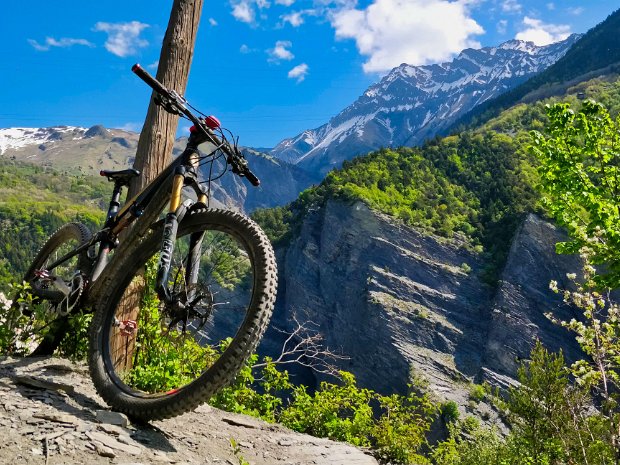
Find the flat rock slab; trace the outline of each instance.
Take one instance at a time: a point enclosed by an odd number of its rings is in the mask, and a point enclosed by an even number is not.
[[[108,411],[106,406],[96,393],[83,365],[76,365],[62,359],[48,357],[28,359],[14,359],[0,358],[0,464],[125,464],[153,464],[222,465],[239,463],[239,456],[254,465],[377,465],[377,461],[363,451],[347,444],[311,437],[250,417],[224,412],[208,406],[201,406],[197,410],[172,419],[144,425],[126,423],[117,413]],[[238,457],[233,454],[230,444],[232,438],[239,446]]]
[[[112,425],[117,425],[123,427],[127,427],[129,423],[127,416],[121,413],[111,411],[103,410],[96,410],[96,419],[101,423]]]

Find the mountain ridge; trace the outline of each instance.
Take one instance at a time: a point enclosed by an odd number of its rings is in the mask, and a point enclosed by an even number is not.
[[[305,168],[309,171],[324,174],[331,169],[340,165],[344,160],[379,148],[403,145],[412,146],[432,137],[470,109],[512,88],[556,62],[573,45],[580,39],[579,35],[574,34],[563,41],[542,47],[529,42],[511,40],[494,47],[485,47],[481,49],[465,49],[451,62],[419,66],[401,64],[365,91],[363,95],[324,125],[280,142],[270,153],[278,158]]]
[[[524,98],[531,92],[547,86],[551,86],[569,81],[583,75],[608,68],[612,65],[620,66],[620,47],[617,41],[617,32],[620,27],[620,9],[611,14],[603,21],[585,33],[576,45],[555,63],[536,76],[496,98],[485,103],[464,114],[445,130],[443,134],[456,132],[466,127],[473,127],[483,124],[490,119],[498,115],[504,110],[516,104]]]
[[[115,170],[124,169],[133,165],[138,142],[139,134],[121,129],[110,129],[98,124],[89,128],[74,126],[55,126],[47,128],[8,128],[0,129],[0,158],[31,163],[68,173],[86,175],[96,175],[102,170]],[[250,212],[258,208],[266,208],[287,203],[295,199],[299,193],[311,185],[321,181],[318,177],[305,172],[302,168],[290,164],[258,151],[248,148],[242,148],[243,153],[249,161],[249,165],[262,182],[261,187],[253,188],[243,179],[229,174],[212,183],[213,198],[220,204],[231,208]],[[173,156],[179,155],[185,147],[186,137],[176,139]],[[203,179],[207,179],[209,163],[203,167]],[[220,173],[225,167],[219,164],[213,173]],[[204,146],[204,154],[208,153],[209,148]]]

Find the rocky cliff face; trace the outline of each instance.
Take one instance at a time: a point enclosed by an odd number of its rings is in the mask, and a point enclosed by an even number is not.
[[[361,385],[385,392],[405,392],[412,377],[427,379],[432,390],[441,398],[458,400],[463,405],[467,399],[470,382],[490,381],[497,385],[505,385],[515,378],[518,358],[527,358],[536,338],[540,338],[552,348],[568,349],[569,359],[579,353],[570,334],[544,318],[544,312],[553,310],[565,317],[570,310],[548,288],[549,282],[577,269],[577,263],[571,258],[557,258],[553,247],[562,235],[554,227],[531,215],[526,218],[516,236],[498,289],[494,289],[480,281],[479,274],[484,264],[482,257],[470,251],[464,243],[438,238],[395,223],[384,215],[371,211],[362,203],[349,205],[330,200],[326,206],[308,215],[298,236],[285,251],[280,251],[280,292],[274,317],[274,327],[291,330],[292,318],[314,321],[319,327],[329,347],[351,358],[341,362],[341,368],[353,372]],[[267,345],[274,344],[275,330],[268,338]]]
[[[555,254],[555,244],[566,239],[565,235],[557,228],[533,215],[529,215],[515,235],[506,265],[501,277],[498,289],[490,305],[488,332],[484,349],[484,359],[481,377],[497,384],[503,384],[505,375],[510,378],[515,376],[519,360],[528,358],[532,345],[536,339],[540,339],[547,348],[553,351],[563,350],[565,357],[569,360],[574,360],[580,356],[580,350],[573,336],[550,321],[544,314],[549,312],[561,319],[567,320],[578,317],[578,310],[564,304],[561,299],[549,290],[549,281],[556,280],[561,288],[570,288],[570,282],[566,277],[567,273],[579,272],[581,265],[578,257]]]

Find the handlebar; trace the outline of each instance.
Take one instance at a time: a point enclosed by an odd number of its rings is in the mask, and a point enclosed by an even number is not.
[[[131,69],[135,74],[154,90],[160,94],[167,97],[170,95],[170,92],[158,81],[138,64],[134,64]]]
[[[260,180],[251,172],[243,155],[239,153],[236,147],[231,147],[230,143],[223,143],[213,131],[206,126],[203,120],[196,116],[187,108],[185,99],[174,91],[168,89],[138,64],[135,64],[131,67],[133,72],[156,92],[167,100],[170,105],[180,114],[184,115],[201,131],[207,136],[207,141],[222,149],[227,157],[227,162],[232,165],[232,169],[233,173],[245,178],[254,186],[260,186]]]

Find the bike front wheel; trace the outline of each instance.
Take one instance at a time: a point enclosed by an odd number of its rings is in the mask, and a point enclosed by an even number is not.
[[[255,349],[269,321],[276,296],[277,276],[274,252],[268,239],[256,223],[239,213],[221,210],[201,210],[187,215],[178,228],[168,281],[169,298],[162,300],[154,289],[162,237],[162,227],[157,228],[137,248],[117,266],[97,305],[91,328],[89,363],[92,378],[100,395],[114,409],[144,420],[163,419],[192,410],[232,380]]]

